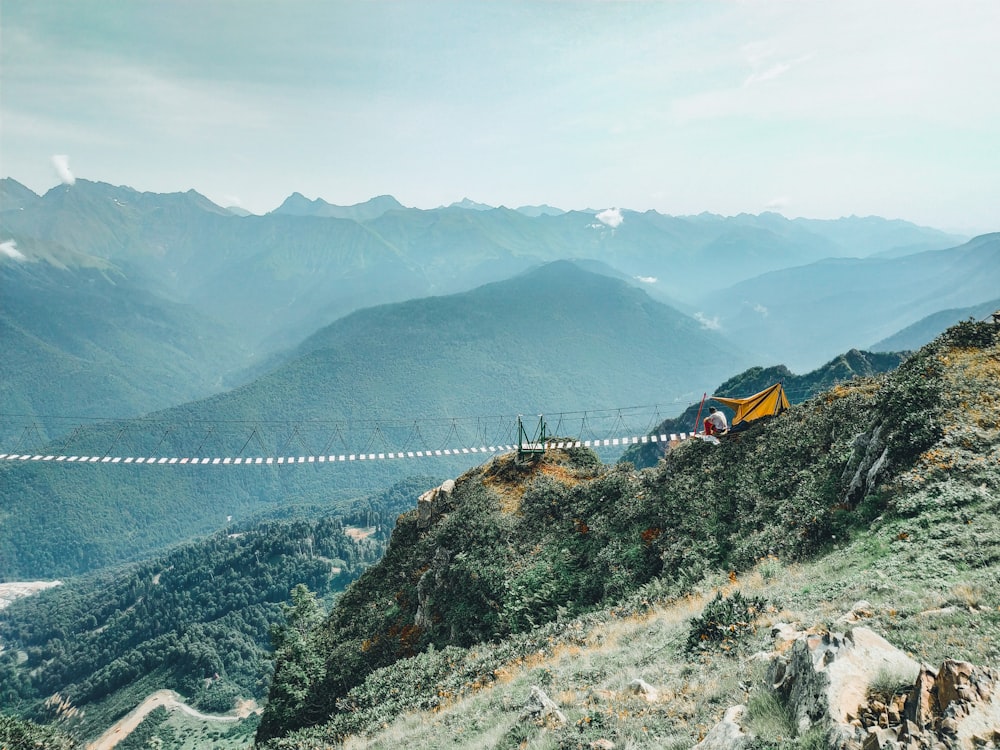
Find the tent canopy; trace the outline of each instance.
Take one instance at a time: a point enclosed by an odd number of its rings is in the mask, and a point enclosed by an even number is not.
[[[735,415],[732,421],[732,427],[742,422],[749,422],[767,416],[778,415],[790,406],[781,383],[777,383],[762,391],[747,398],[728,398],[713,396],[712,399],[734,410]]]

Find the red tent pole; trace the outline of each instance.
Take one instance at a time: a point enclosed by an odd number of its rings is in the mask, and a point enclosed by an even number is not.
[[[705,400],[707,396],[707,393],[703,393],[703,397],[699,406],[698,412],[696,418],[694,433],[697,434],[698,432],[698,426],[700,422],[700,417]]]

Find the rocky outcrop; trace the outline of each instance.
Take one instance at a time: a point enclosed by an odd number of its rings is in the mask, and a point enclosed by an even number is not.
[[[426,529],[435,523],[447,509],[447,501],[451,496],[455,487],[455,480],[449,479],[436,488],[423,493],[418,499],[417,510],[418,528]]]
[[[938,670],[920,664],[867,627],[849,625],[871,615],[871,605],[861,601],[837,622],[846,626],[843,632],[800,630],[781,622],[771,629],[776,649],[770,654],[767,689],[779,696],[799,736],[820,726],[827,736],[827,746],[839,750],[1000,750],[1000,671],[966,662],[946,660]],[[745,747],[754,737],[748,727],[745,706],[732,707],[696,748],[707,750]],[[893,689],[911,683],[911,689]]]
[[[842,481],[849,483],[844,498],[844,503],[850,507],[854,506],[874,490],[877,483],[886,466],[888,455],[888,447],[882,436],[883,425],[877,425],[869,431],[858,435],[853,442],[851,455],[843,472]]]
[[[855,724],[863,738],[859,745],[864,750],[907,750],[947,748],[994,750],[1000,747],[1000,674],[995,670],[961,661],[945,660],[937,671],[923,666],[908,695],[872,696],[860,706]]]
[[[843,632],[804,633],[794,641],[788,653],[775,658],[769,671],[771,686],[783,699],[800,735],[817,723],[828,724],[833,730],[833,739],[849,740],[855,733],[849,727],[850,717],[866,698],[870,686],[879,674],[899,675],[905,680],[919,672],[920,665],[869,628],[857,627]]]

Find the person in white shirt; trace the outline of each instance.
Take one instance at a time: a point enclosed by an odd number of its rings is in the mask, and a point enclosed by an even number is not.
[[[704,427],[706,435],[716,435],[728,431],[728,423],[725,415],[714,407],[710,407],[709,414],[704,421]]]

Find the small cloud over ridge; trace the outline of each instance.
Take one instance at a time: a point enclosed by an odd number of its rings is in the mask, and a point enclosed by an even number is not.
[[[698,321],[703,329],[712,330],[720,330],[722,327],[718,317],[709,318],[699,311],[693,314],[694,319]]]
[[[622,224],[624,220],[624,218],[619,208],[609,208],[596,214],[596,219],[603,224],[612,228],[616,228]]]
[[[24,254],[17,250],[15,240],[12,239],[0,242],[0,254],[11,258],[17,261],[23,261],[27,259]]]
[[[51,157],[52,163],[61,182],[66,185],[73,185],[75,182],[75,177],[70,170],[68,164],[69,159],[68,155],[60,154],[56,154]]]
[[[652,284],[656,283],[659,279],[657,277],[647,276],[635,276],[634,278],[641,283]]]

